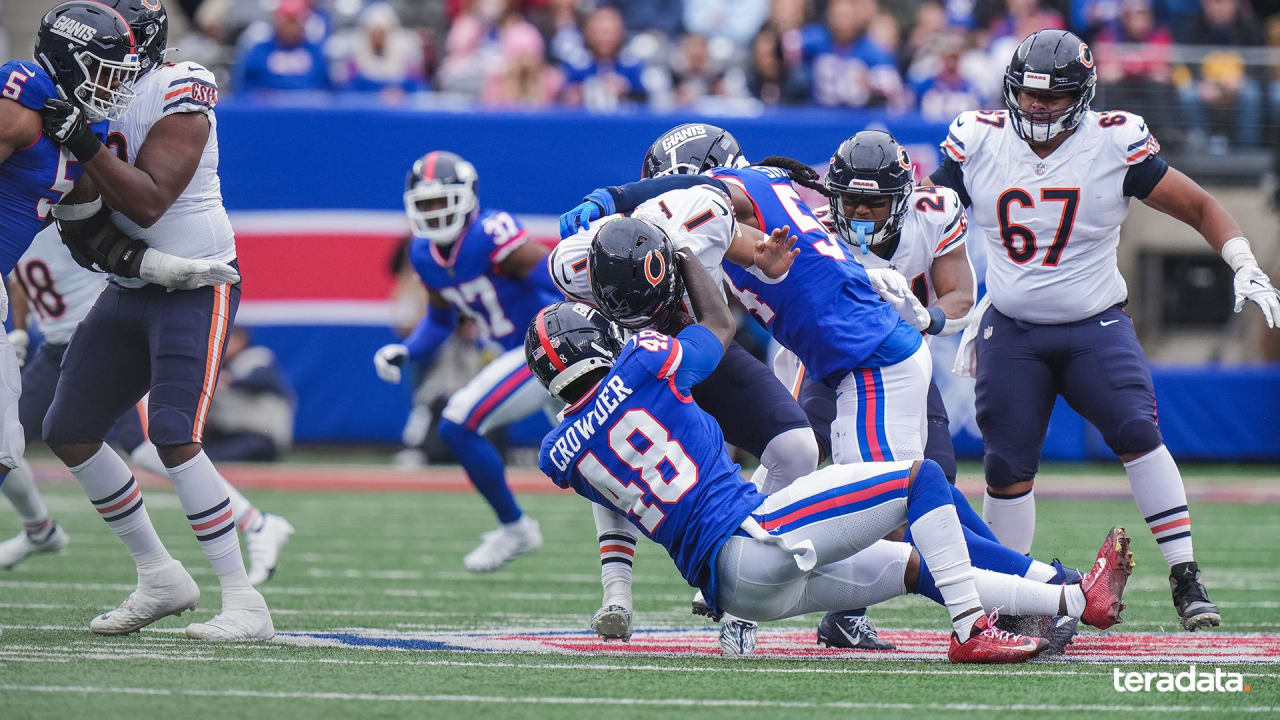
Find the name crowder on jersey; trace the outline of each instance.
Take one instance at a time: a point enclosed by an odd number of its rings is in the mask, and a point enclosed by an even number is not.
[[[576,454],[604,423],[619,404],[634,392],[620,376],[614,376],[601,388],[592,407],[573,420],[573,422],[553,444],[548,453],[550,459],[561,472],[566,470]]]

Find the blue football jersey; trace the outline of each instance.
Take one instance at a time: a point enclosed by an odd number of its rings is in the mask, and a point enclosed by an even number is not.
[[[82,173],[82,168],[69,153],[64,153],[56,144],[42,133],[32,145],[16,150],[0,164],[0,273],[6,276],[11,272],[36,235],[46,224],[50,208],[71,190]],[[53,81],[47,73],[34,62],[14,60],[0,66],[0,97],[16,101],[28,109],[41,112],[47,99],[58,97]],[[92,130],[101,138],[106,137],[106,121],[92,125]]]
[[[780,343],[796,354],[814,379],[836,382],[859,367],[881,367],[899,362],[912,354],[921,344],[921,335],[872,289],[863,266],[847,255],[842,242],[827,233],[811,209],[799,197],[785,170],[761,165],[738,169],[718,168],[712,172],[715,178],[738,187],[751,199],[761,228],[767,233],[784,225],[789,226],[800,252],[787,276],[778,283],[766,283],[733,262],[725,261],[723,267],[737,298]]]
[[[543,440],[538,467],[562,488],[570,488],[591,501],[624,515],[642,534],[664,546],[687,583],[702,590],[707,602],[716,606],[715,559],[721,545],[764,500],[754,485],[742,477],[726,453],[719,425],[692,401],[689,388],[712,371],[723,352],[719,342],[708,329],[694,324],[673,338],[651,330],[642,331],[627,342],[607,376],[579,401],[565,408],[560,424]]]
[[[499,273],[498,266],[511,252],[528,240],[527,232],[512,215],[503,211],[485,210],[480,212],[445,256],[439,246],[424,238],[414,238],[410,247],[411,262],[425,285],[441,294],[464,314],[477,322],[483,334],[507,350],[522,345],[527,326],[539,309],[562,299],[549,281],[539,282],[534,278],[514,278]]]

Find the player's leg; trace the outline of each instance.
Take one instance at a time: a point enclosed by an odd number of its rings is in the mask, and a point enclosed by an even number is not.
[[[441,438],[464,469],[473,484],[498,516],[500,527],[485,534],[482,543],[464,558],[463,563],[469,570],[480,572],[495,570],[518,555],[535,550],[543,543],[537,522],[523,513],[506,481],[504,462],[499,454],[484,434],[536,412],[547,403],[547,392],[534,378],[525,360],[522,346],[507,351],[494,360],[451,397],[442,414],[439,430]]]
[[[23,531],[0,544],[0,567],[12,568],[29,555],[42,552],[58,552],[66,546],[69,539],[66,533],[51,517],[37,489],[32,469],[23,457],[18,459],[17,466],[6,475],[0,490],[13,505],[23,523]],[[21,423],[26,444],[39,439],[44,416],[50,404],[57,381],[62,352],[66,347],[45,342],[30,356],[22,370],[22,392],[18,402],[18,418]]]
[[[1058,328],[1022,325],[991,308],[983,318],[977,344],[976,418],[984,441],[984,469],[987,485],[983,508],[983,518],[1003,544],[1024,553],[1029,552],[1034,538],[1035,516],[1033,485],[1044,437],[1057,392],[1057,384],[1053,370],[1042,360],[1033,344],[1037,334],[1053,333]]]
[[[836,416],[831,426],[832,460],[837,463],[872,462],[923,459],[925,414],[932,369],[932,359],[928,348],[922,344],[911,356],[896,364],[884,367],[858,369],[845,378],[836,388]]]
[[[269,639],[275,634],[272,620],[262,595],[250,584],[241,554],[226,482],[202,450],[201,441],[227,338],[239,302],[240,286],[221,285],[173,293],[152,285],[136,291],[146,299],[144,320],[150,354],[151,375],[148,402],[148,434],[168,472],[183,510],[199,544],[220,582],[222,601],[220,613],[208,621],[187,626],[188,637],[211,640],[242,640]]]
[[[764,478],[758,483],[764,493],[776,491],[817,468],[819,450],[804,413],[792,395],[763,363],[734,340],[728,347],[716,369],[692,390],[695,402],[716,420],[728,443],[759,458]]]
[[[150,376],[150,359],[142,326],[143,300],[139,295],[109,283],[77,330],[65,352],[55,394],[43,424],[44,439],[75,476],[96,510],[129,550],[138,568],[138,588],[116,609],[100,615],[89,624],[99,634],[129,634],[161,618],[195,608],[200,590],[179,562],[171,557],[156,533],[147,512],[139,486],[127,464],[103,442],[113,421],[145,394]]]
[[[606,641],[617,639],[628,640],[632,634],[633,605],[631,585],[635,548],[638,537],[634,527],[621,515],[605,507],[592,503],[592,508],[599,545],[603,594],[601,608],[594,614],[590,623],[590,628]]]
[[[953,442],[950,431],[948,414],[940,392],[936,384],[931,381],[928,390],[926,419],[927,423],[924,456],[938,463],[950,483],[955,484],[957,472],[957,466]]]
[[[1187,630],[1220,625],[1219,609],[1209,599],[1193,554],[1191,521],[1183,482],[1177,466],[1164,444],[1157,424],[1154,392],[1149,368],[1129,316],[1117,306],[1072,326],[1072,354],[1064,369],[1063,394],[1067,401],[1100,431],[1111,450],[1122,459],[1136,503],[1171,570],[1170,582],[1175,606]]]

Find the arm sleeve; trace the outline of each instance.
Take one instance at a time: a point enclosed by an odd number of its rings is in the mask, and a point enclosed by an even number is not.
[[[452,307],[445,309],[429,304],[426,315],[404,343],[409,350],[410,358],[416,361],[430,361],[441,345],[452,333],[456,324],[456,310]]]
[[[1164,176],[1169,168],[1165,160],[1157,155],[1151,155],[1142,161],[1128,167],[1123,184],[1123,192],[1125,196],[1145,199],[1152,191]]]
[[[951,188],[958,196],[962,207],[967,207],[971,205],[971,201],[964,186],[963,171],[962,165],[947,154],[940,165],[929,177],[930,181],[935,185]]]
[[[182,112],[200,112],[210,115],[218,101],[218,90],[214,76],[209,70],[195,63],[186,62],[179,65],[181,72],[175,79],[169,82],[161,98],[160,117]]]
[[[695,324],[687,327],[675,337],[679,344],[679,354],[674,371],[674,379],[676,386],[682,390],[687,391],[712,373],[720,361],[724,351],[720,341],[712,332],[702,325]]]
[[[673,174],[661,177],[637,181],[620,186],[613,186],[606,188],[614,199],[617,213],[628,212],[633,210],[645,201],[656,197],[671,190],[692,188],[701,185],[710,185],[718,188],[728,195],[730,190],[720,180],[704,175]]]

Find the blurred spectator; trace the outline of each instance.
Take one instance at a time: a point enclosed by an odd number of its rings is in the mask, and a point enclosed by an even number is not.
[[[1175,95],[1171,83],[1171,66],[1172,34],[1167,27],[1157,24],[1150,0],[1124,0],[1117,23],[1102,27],[1094,46],[1098,62],[1100,106],[1112,109],[1122,109],[1143,115],[1159,138],[1162,135],[1170,97]]]
[[[644,68],[642,64],[620,57],[624,39],[623,17],[614,7],[598,7],[587,17],[584,30],[584,40],[589,56],[588,64],[568,68],[566,75],[566,83],[561,95],[563,101],[570,105],[578,105],[594,110],[608,110],[616,108],[623,101],[642,102],[647,100],[648,94],[642,79]]]
[[[798,67],[804,64],[804,30],[806,26],[806,0],[773,0],[767,25],[778,33],[785,62],[791,67]]]
[[[252,345],[249,330],[236,325],[229,333],[217,386],[209,411],[207,425],[203,438],[203,448],[213,461],[240,460],[268,461],[277,459],[291,446],[296,402],[294,393],[270,349]]]
[[[270,37],[249,47],[239,59],[234,70],[234,87],[239,91],[268,90],[328,90],[331,85],[325,58],[320,46],[306,38],[305,27],[311,12],[308,0],[280,0],[273,15],[273,28]]]
[[[802,68],[790,66],[785,60],[781,34],[769,24],[757,33],[752,43],[752,59],[751,70],[748,76],[748,86],[750,93],[767,105],[790,104],[801,104],[808,100],[810,91]]]
[[[770,11],[770,0],[692,0],[684,4],[684,27],[686,32],[712,37],[725,37],[740,47],[747,45],[753,38],[764,22]]]
[[[1061,15],[1052,9],[1043,7],[1041,0],[1005,0],[1006,12],[991,23],[991,33],[993,38],[1009,37],[1019,41],[1036,30],[1045,29],[1065,29],[1066,25]]]
[[[563,82],[563,73],[547,64],[543,39],[537,30],[528,22],[512,17],[497,34],[501,60],[487,78],[482,99],[485,105],[499,107],[519,106],[528,107],[543,107],[554,101]]]
[[[937,59],[936,54],[939,37],[948,29],[948,18],[941,3],[931,0],[926,0],[917,7],[911,30],[907,36],[903,48],[904,59],[908,62],[906,76],[909,82],[918,83],[931,76],[937,71]]]
[[[498,28],[505,19],[512,16],[519,17],[518,10],[510,0],[471,0],[453,22],[445,42],[445,54],[436,78],[439,89],[475,97],[480,96],[487,77],[501,64],[501,49],[498,37]]]
[[[686,107],[708,97],[731,98],[741,98],[747,95],[745,75],[740,68],[730,64],[732,45],[723,38],[713,41],[701,34],[689,33],[681,38],[680,51],[671,63],[675,104]],[[714,42],[718,52],[712,50]]]
[[[936,73],[914,86],[917,108],[925,119],[941,122],[949,122],[963,111],[982,108],[982,98],[973,84],[960,73],[960,63],[965,47],[964,37],[957,33],[940,36],[937,40],[939,67]]]
[[[1203,56],[1198,66],[1180,70],[1178,96],[1184,116],[1194,136],[1210,135],[1208,148],[1211,152],[1224,150],[1219,129],[1232,128],[1236,143],[1245,146],[1256,145],[1259,139],[1262,114],[1262,93],[1257,78],[1251,77],[1243,55],[1228,49],[1232,46],[1261,46],[1262,36],[1249,8],[1237,0],[1203,0],[1200,14],[1191,25],[1184,40],[1187,44],[1216,46]]]
[[[365,8],[360,17],[359,28],[347,65],[347,89],[365,92],[380,92],[394,96],[426,89],[421,42],[416,34],[401,27],[399,18],[392,7],[382,2],[377,2]]]
[[[576,67],[589,64],[589,55],[586,50],[581,31],[581,22],[582,18],[579,8],[578,0],[550,0],[545,25],[542,29],[543,34],[547,41],[549,58],[554,62]]]
[[[684,0],[604,0],[596,6],[613,8],[621,12],[621,21],[627,33],[632,34],[651,32],[671,41],[680,36]],[[688,0],[693,3],[700,0]]]
[[[1099,33],[1108,27],[1114,32],[1114,27],[1120,20],[1125,0],[1075,0],[1071,5],[1070,19],[1070,28],[1088,42],[1092,43],[1099,39]]]
[[[891,47],[884,47],[884,32],[869,33],[878,14],[878,3],[874,0],[829,0],[824,24],[810,25],[804,32],[804,55],[809,66],[813,100],[821,105],[854,107],[896,105],[902,95],[902,84]]]

